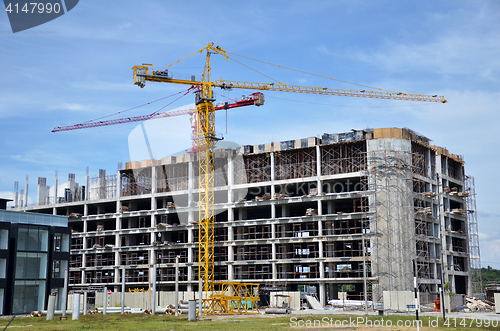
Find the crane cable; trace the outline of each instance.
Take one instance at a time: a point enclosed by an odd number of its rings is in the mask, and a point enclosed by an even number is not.
[[[251,58],[243,55],[241,55],[227,51],[226,50],[227,53],[241,57],[251,60],[278,67],[298,72],[306,74],[323,78],[336,81],[350,84],[365,87],[382,91],[393,92],[397,93],[399,91],[394,91],[365,85],[351,82],[333,78],[300,70],[287,67],[260,60]],[[237,62],[237,61],[231,58],[232,60]]]
[[[155,103],[162,100],[172,97],[179,94],[183,93],[185,91],[181,91],[171,95],[143,104],[124,110],[98,118],[87,121],[82,123],[82,124],[89,123],[103,119],[109,117],[122,113],[135,109],[151,104]],[[190,90],[189,88],[183,95],[156,111],[151,114],[152,115],[158,112],[166,107],[179,99],[187,94]]]
[[[234,53],[227,51],[224,52],[230,54],[237,56],[258,62],[274,66],[281,68],[306,74],[318,77],[340,82],[359,86],[377,90],[396,93],[400,92],[386,89],[379,88],[367,85],[360,84],[334,78],[317,74],[312,73],[297,69],[287,67],[261,60],[256,59],[246,56]],[[275,81],[284,86],[288,86],[287,85],[262,73],[255,69],[251,68],[251,67],[240,62],[231,57],[226,54],[221,54],[234,61],[274,81]],[[202,49],[185,57],[166,66],[160,69],[161,70],[165,69],[186,59],[196,54],[200,53],[205,49]]]

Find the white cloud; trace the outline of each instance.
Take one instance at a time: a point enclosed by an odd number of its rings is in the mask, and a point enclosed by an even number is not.
[[[19,154],[11,155],[10,158],[19,162],[32,163],[39,165],[56,165],[63,164],[65,165],[76,164],[79,162],[71,156],[67,154],[63,154],[59,152],[55,152],[46,150],[28,150]]]
[[[92,109],[92,108],[86,105],[75,103],[63,103],[57,106],[56,107],[56,108],[64,110],[77,111],[91,111]]]

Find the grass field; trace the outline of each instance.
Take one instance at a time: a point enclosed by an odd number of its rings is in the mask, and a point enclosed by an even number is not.
[[[139,314],[134,315],[107,314],[109,315],[81,315],[79,321],[71,321],[71,314],[66,321],[61,321],[58,316],[52,321],[46,321],[45,316],[38,318],[26,317],[14,319],[7,330],[94,330],[98,331],[111,330],[162,330],[171,331],[188,330],[219,331],[228,330],[232,331],[247,330],[312,330],[316,329],[329,330],[355,330],[359,331],[370,330],[416,330],[413,316],[372,316],[368,317],[353,315],[348,316],[336,315],[292,315],[272,317],[250,316],[219,316],[203,317],[211,320],[203,320],[189,323],[186,316],[146,315]],[[485,328],[486,321],[473,320],[451,319],[444,326],[442,318],[432,317],[421,317],[422,323],[420,330],[430,331],[453,330],[459,331],[472,330],[500,330],[500,324],[489,322]],[[0,328],[4,329],[10,319],[1,319]]]

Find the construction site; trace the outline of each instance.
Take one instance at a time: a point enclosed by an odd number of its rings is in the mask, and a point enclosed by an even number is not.
[[[450,282],[452,292],[471,295],[480,291],[480,278],[474,271],[480,267],[474,179],[466,175],[463,158],[442,147],[431,145],[430,139],[407,128],[377,128],[257,145],[248,145],[235,149],[215,148],[213,153],[214,175],[213,280],[258,284],[261,306],[271,305],[270,298],[282,292],[294,309],[305,307],[304,295],[315,296],[323,308],[332,300],[361,300],[390,309],[398,305],[398,296],[413,295],[413,279],[416,275],[421,304],[429,303],[438,298],[444,283]],[[56,189],[51,197],[46,178],[38,178],[37,201],[36,206],[25,206],[16,199],[15,208],[33,212],[68,216],[71,230],[71,250],[69,270],[69,289],[105,287],[113,292],[121,292],[123,278],[127,291],[143,291],[174,292],[175,264],[178,257],[179,291],[193,293],[199,290],[199,223],[200,167],[197,152],[188,154],[131,162],[116,172],[99,171],[97,177],[88,175],[77,183],[74,174],[70,174],[63,199]],[[59,186],[57,176],[53,186]],[[167,304],[158,300],[155,305]]]

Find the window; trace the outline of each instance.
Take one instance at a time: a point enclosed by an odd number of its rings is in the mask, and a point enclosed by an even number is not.
[[[62,234],[55,234],[54,237],[54,244],[53,251],[58,252],[62,251],[61,250],[62,238]]]
[[[63,278],[59,275],[61,275],[61,261],[59,260],[55,260],[57,261],[53,261],[52,276],[52,278]]]
[[[0,259],[0,278],[6,278],[6,259]],[[1,301],[0,303],[1,305]]]
[[[45,287],[45,281],[34,281],[16,280],[14,287],[14,293],[12,313],[16,314],[39,310],[42,309],[39,307],[44,307]]]
[[[19,225],[17,235],[17,250],[15,260],[15,265],[14,276],[15,274],[13,305],[12,312],[16,314],[21,313],[29,313],[30,311],[43,309],[44,303],[47,273],[47,268],[49,233],[47,227],[32,225]],[[0,263],[0,271],[1,269],[1,261]]]
[[[8,249],[8,242],[9,232],[7,229],[3,229],[1,230],[0,231],[0,249]]]
[[[58,252],[69,252],[69,246],[70,238],[69,234],[65,234],[57,233],[54,236],[54,244],[53,251]]]
[[[48,249],[48,230],[35,226],[30,226],[28,227],[24,226],[20,226],[18,230],[18,236],[17,251],[31,251],[35,252],[40,251],[46,252]]]
[[[53,260],[52,271],[52,278],[64,278],[64,273],[65,271],[68,267],[68,261],[66,260],[55,260],[54,262]]]

